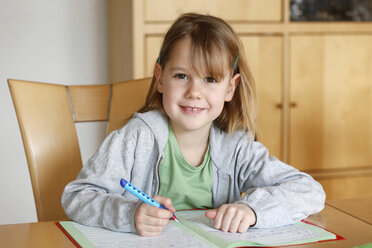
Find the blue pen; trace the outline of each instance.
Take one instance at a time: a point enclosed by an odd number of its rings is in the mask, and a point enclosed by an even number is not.
[[[158,202],[150,197],[146,194],[140,190],[138,189],[130,183],[125,180],[126,179],[121,179],[120,184],[121,182],[121,186],[139,199],[145,203],[160,208],[165,209],[167,209]],[[176,221],[176,222],[180,222],[173,213],[173,216],[169,219]]]

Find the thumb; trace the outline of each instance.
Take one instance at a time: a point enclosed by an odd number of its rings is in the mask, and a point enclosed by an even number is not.
[[[205,214],[206,217],[210,219],[214,219],[215,218],[217,214],[217,210],[209,210],[211,211],[207,211]]]

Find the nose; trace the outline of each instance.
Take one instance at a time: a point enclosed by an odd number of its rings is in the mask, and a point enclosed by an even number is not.
[[[186,97],[192,99],[200,99],[202,96],[202,87],[203,85],[201,81],[200,80],[196,80],[194,79],[189,81],[188,86],[186,93]]]

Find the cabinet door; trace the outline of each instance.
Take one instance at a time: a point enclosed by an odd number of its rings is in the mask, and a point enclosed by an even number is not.
[[[281,102],[282,90],[282,36],[263,36],[255,35],[253,36],[241,35],[241,38],[249,65],[256,83],[258,94],[258,117],[257,115],[259,129],[257,135],[257,139],[267,147],[271,155],[273,155],[282,160],[281,149],[282,110],[278,107]]]
[[[322,184],[327,196],[327,200],[340,199],[361,198],[372,197],[372,190],[371,192],[372,184],[372,176],[370,173],[365,175],[344,177],[336,177],[325,179],[317,179],[318,182]]]
[[[144,13],[146,22],[172,22],[181,14],[187,12],[196,12],[218,16],[228,21],[280,21],[282,18],[281,10],[282,6],[282,0],[231,0],[227,1],[223,0],[186,0],[182,1],[160,0],[152,1],[154,0],[144,0]]]
[[[372,165],[372,35],[350,35],[337,34],[333,35],[320,35],[294,36],[290,38],[290,100],[297,105],[290,110],[290,162],[299,169],[306,170],[353,168]]]
[[[163,40],[163,36],[159,35],[150,35],[152,36],[147,36],[145,39],[145,44],[144,59],[145,57],[144,65],[144,69],[145,77],[152,77],[155,64],[158,58],[160,52],[161,44]]]

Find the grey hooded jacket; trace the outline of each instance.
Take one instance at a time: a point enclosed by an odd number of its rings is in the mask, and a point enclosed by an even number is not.
[[[62,204],[68,218],[87,225],[97,226],[124,232],[136,232],[134,221],[135,211],[141,202],[120,186],[120,179],[124,178],[150,196],[157,195],[159,188],[159,178],[158,169],[168,137],[168,120],[156,110],[141,114],[137,113],[124,127],[111,133],[93,156],[84,166],[76,180],[66,186],[62,196]],[[296,222],[322,210],[324,206],[325,196],[322,186],[311,177],[269,155],[267,150],[261,143],[253,141],[253,136],[245,132],[238,131],[230,135],[213,125],[210,131],[210,150],[213,178],[212,190],[213,194],[213,205],[215,209],[223,204],[230,203],[243,203],[249,205],[255,212],[257,217],[256,228],[273,227]],[[241,192],[247,193],[241,198]]]

